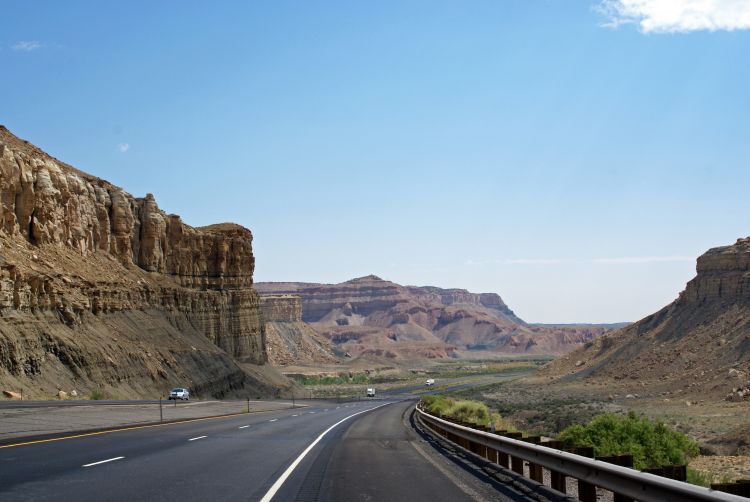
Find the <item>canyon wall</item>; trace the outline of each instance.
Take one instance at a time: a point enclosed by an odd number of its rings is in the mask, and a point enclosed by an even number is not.
[[[622,329],[615,330],[546,367],[542,375],[568,379],[584,378],[611,379],[636,382],[654,389],[662,389],[666,396],[675,391],[700,393],[702,397],[723,397],[744,385],[750,386],[750,238],[744,238],[731,245],[711,249],[697,259],[697,273],[674,302],[655,313]]]
[[[189,349],[188,354],[208,350],[231,374],[235,382],[244,378],[232,361],[263,365],[267,360],[258,296],[251,285],[254,268],[251,231],[238,225],[225,223],[196,229],[159,209],[152,195],[137,199],[120,188],[59,161],[0,127],[0,310],[2,317],[0,344],[0,380],[3,371],[22,381],[27,360],[49,360],[42,352],[43,338],[61,327],[49,325],[45,335],[43,325],[58,322],[69,331],[84,332],[108,320],[115,339],[119,324],[129,324],[124,315],[132,312],[149,313],[139,331],[175,331],[168,336],[189,332],[200,335],[221,350]],[[219,381],[203,385],[218,394],[225,391]],[[95,352],[96,347],[79,346],[78,350]],[[158,345],[161,339],[157,336],[149,342]],[[138,328],[130,334],[137,339]],[[201,379],[199,367],[194,378]],[[85,378],[85,365],[79,366]],[[116,374],[109,382],[116,385]]]
[[[260,297],[260,301],[261,315],[264,322],[298,322],[302,321],[302,310],[301,297],[297,295],[265,295]]]
[[[336,284],[286,283],[257,283],[256,288],[264,295],[293,294],[301,297],[303,320],[309,323],[338,349],[352,356],[372,356],[390,359],[449,358],[464,354],[468,357],[479,357],[479,352],[533,354],[562,354],[592,340],[608,329],[602,326],[551,327],[527,324],[516,316],[496,293],[475,294],[462,289],[404,286],[371,275]]]
[[[269,362],[275,366],[310,365],[337,363],[338,360],[329,341],[324,338],[307,323],[302,321],[302,304],[300,295],[264,295],[260,297],[261,316],[264,324]]]

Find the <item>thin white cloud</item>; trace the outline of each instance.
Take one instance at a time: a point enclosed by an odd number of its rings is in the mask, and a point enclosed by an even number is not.
[[[126,152],[130,149],[130,145],[127,143],[121,143],[119,144],[118,145],[118,149],[121,153],[125,153]]]
[[[553,265],[558,264],[565,263],[565,260],[556,258],[516,258],[512,259],[507,259],[502,261],[503,264],[512,265]]]
[[[694,262],[697,258],[686,256],[647,256],[645,257],[627,257],[605,258],[598,258],[591,261],[595,264],[613,265],[632,264],[666,263],[673,262]]]
[[[643,33],[681,33],[704,30],[709,31],[750,29],[750,0],[601,0],[596,8],[610,20],[604,26],[617,27],[624,24],[637,24]]]
[[[508,259],[493,259],[476,261],[471,259],[466,260],[465,264],[470,266],[477,265],[488,265],[492,264],[507,265],[554,265],[570,262],[567,260],[556,258],[510,258]]]
[[[500,265],[528,265],[533,266],[537,265],[541,266],[548,265],[569,265],[573,264],[584,265],[616,265],[639,264],[684,262],[694,262],[697,258],[688,256],[635,256],[631,257],[620,257],[604,258],[584,259],[578,260],[574,259],[552,258],[518,258],[496,259],[479,260],[467,259],[464,265],[471,266]]]
[[[10,47],[16,51],[21,51],[30,52],[43,47],[45,45],[38,41],[18,41]]]

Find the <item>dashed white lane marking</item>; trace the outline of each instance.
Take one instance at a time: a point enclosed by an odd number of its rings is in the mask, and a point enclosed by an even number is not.
[[[278,420],[279,419],[270,419],[269,422],[274,422]]]
[[[378,406],[357,412],[350,415],[335,423],[319,435],[295,460],[276,481],[259,502],[270,502],[286,480],[303,459],[312,449],[326,434],[345,421],[357,415],[371,411],[391,403],[385,403]]]
[[[119,460],[125,458],[124,456],[119,456],[121,457],[117,457],[104,460],[83,465],[82,467],[90,467],[102,464]]]
[[[200,437],[196,437],[189,439],[187,440],[189,441],[193,441],[202,439],[208,437],[206,436],[198,436]]]
[[[297,417],[300,415],[296,414],[293,414],[292,417]]]
[[[238,427],[240,429],[244,429],[249,427],[249,425],[246,425]]]
[[[311,411],[307,413],[313,414],[317,413],[315,411]]]

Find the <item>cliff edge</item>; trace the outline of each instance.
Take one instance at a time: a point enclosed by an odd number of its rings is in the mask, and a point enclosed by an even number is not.
[[[162,211],[151,194],[139,199],[110,183],[80,171],[52,157],[0,126],[0,343],[0,387],[23,392],[28,396],[48,397],[59,390],[103,390],[115,397],[154,397],[170,386],[188,386],[198,393],[220,396],[250,388],[267,393],[274,389],[247,374],[237,363],[264,365],[267,361],[258,297],[253,287],[254,262],[251,231],[241,226],[226,223],[200,228],[190,227],[177,216]]]

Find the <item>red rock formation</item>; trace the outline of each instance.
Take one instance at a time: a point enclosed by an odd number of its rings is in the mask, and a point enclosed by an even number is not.
[[[528,325],[514,314],[497,294],[492,293],[478,294],[459,289],[444,289],[433,287],[400,286],[372,275],[333,285],[298,283],[259,283],[255,285],[262,294],[293,294],[302,297],[303,319],[344,351],[354,354],[390,354],[388,358],[401,357],[416,357],[421,352],[424,357],[453,357],[457,350],[515,353],[557,354],[566,352],[606,331],[606,327],[552,327]]]

